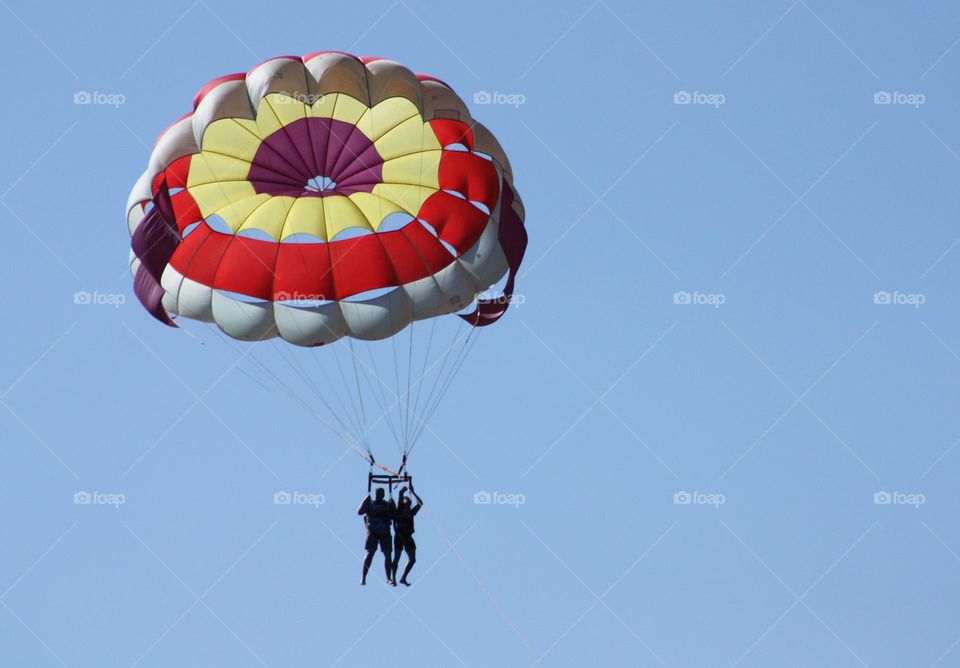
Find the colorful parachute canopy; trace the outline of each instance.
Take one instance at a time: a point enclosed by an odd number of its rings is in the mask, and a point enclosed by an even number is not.
[[[441,80],[413,73],[393,61],[321,51],[305,57],[281,57],[268,60],[247,73],[219,77],[205,86],[194,99],[194,111],[168,128],[159,138],[146,170],[134,187],[128,203],[128,223],[132,238],[131,268],[139,301],[158,319],[173,326],[172,315],[216,323],[228,336],[249,341],[278,337],[303,346],[324,345],[345,336],[371,340],[389,337],[415,321],[461,311],[477,300],[476,310],[462,317],[475,327],[493,323],[507,310],[526,243],[523,206],[514,188],[509,161],[491,132],[473,120],[463,101]],[[478,300],[477,296],[507,275],[503,297]]]

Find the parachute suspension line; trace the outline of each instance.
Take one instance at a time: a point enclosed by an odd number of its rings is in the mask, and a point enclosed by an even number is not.
[[[406,427],[404,437],[401,471],[406,460],[406,456],[410,445],[409,439],[413,418],[411,411],[410,401],[412,389],[411,385],[413,365],[413,347],[415,320],[413,320],[410,325],[408,353],[407,374],[407,385],[406,392],[404,396],[406,405]]]
[[[351,449],[366,460],[368,456],[354,444],[348,436],[333,426],[322,417],[287,384],[281,380],[278,376],[251,353],[247,353],[247,359],[251,360],[265,375],[269,377],[281,387],[295,403],[297,403],[314,419],[326,428]],[[235,345],[218,331],[218,335],[231,347],[236,349]]]
[[[403,362],[402,339],[401,342],[401,355],[399,380],[396,387],[396,400],[403,416],[403,420],[401,426],[401,444],[399,452],[401,460],[406,451],[407,443],[409,435],[409,427],[410,419],[409,412],[410,408],[409,401],[409,393],[404,390],[404,386],[409,383],[408,374],[403,374]],[[412,337],[413,333],[411,330],[407,337]]]
[[[372,455],[367,432],[367,422],[360,381],[360,376],[357,364],[357,360],[353,344],[353,338],[348,336],[348,341],[352,358],[358,398],[360,407],[363,430],[360,435],[361,439],[372,459]]]
[[[289,350],[283,345],[279,345],[274,341],[274,347],[278,353],[300,378],[308,388],[310,388],[320,401],[326,406],[327,410],[342,427],[345,432],[349,432],[350,430],[340,417],[340,414],[335,411],[327,402],[327,398],[323,391],[313,379],[313,375],[309,373],[300,362],[293,351]],[[301,336],[305,335],[303,329],[298,323],[297,327],[300,331]],[[350,417],[346,411],[342,412],[346,419]],[[336,392],[332,392],[339,402],[340,399]],[[328,386],[333,389],[333,385],[328,380]],[[321,372],[326,376],[326,372],[320,367]],[[304,265],[303,260],[301,257],[301,265]]]
[[[411,421],[416,423],[412,426],[412,433],[415,435],[424,419],[425,408],[430,405],[439,385],[451,356],[450,352],[453,348],[459,335],[460,326],[458,326],[451,344],[443,353],[440,357],[440,367],[437,371],[432,381],[427,381],[427,377],[433,369],[436,364],[425,370],[424,374],[420,378],[420,384],[421,390],[424,385],[429,385],[426,400],[422,407],[417,402],[411,415]],[[411,437],[406,445],[408,454],[413,447],[415,438]],[[429,349],[425,354],[424,363],[430,356]]]
[[[337,387],[333,382],[320,360],[319,355],[315,354],[310,356],[313,358],[318,369],[323,376],[331,393],[335,398],[343,415],[352,422],[354,421],[351,413],[347,408],[342,397],[343,391],[337,391]]]
[[[201,338],[188,331],[183,325],[180,325],[179,330],[185,333],[198,343],[213,351],[223,359],[229,359],[224,354],[216,345],[212,346],[207,346],[205,341]],[[251,374],[241,366],[237,365],[235,368],[251,381],[266,390],[272,390],[273,388]],[[217,331],[221,338],[225,338],[218,328]],[[236,360],[228,360],[233,362]]]
[[[282,346],[277,346],[276,341],[274,346],[280,356],[289,367],[298,375],[308,388],[310,388],[346,433],[351,431],[349,426],[345,424],[338,414],[329,403],[321,390],[314,382],[310,375],[306,373],[300,364],[293,357],[293,353],[289,351],[285,351]]]
[[[400,381],[399,368],[396,345],[396,336],[391,336],[390,341],[392,353],[394,373],[395,377],[394,382],[395,391],[394,392],[396,399],[394,403],[397,409],[401,434],[403,433],[405,421],[405,417],[403,413],[403,401],[400,392],[401,383]],[[393,329],[393,315],[391,311],[391,325]],[[402,450],[404,444],[400,443],[400,449]]]
[[[324,404],[345,431],[341,432],[331,425],[308,403],[293,389],[257,358],[253,358],[259,367],[276,381],[287,393],[293,399],[312,417],[332,432],[346,445],[366,461],[372,460],[372,456],[368,446],[366,452],[360,449],[356,440],[351,434],[355,431],[338,418],[338,414],[332,410],[321,394],[319,395]],[[357,428],[355,432],[362,436],[366,433]]]
[[[183,333],[187,335],[192,339],[201,345],[206,345],[204,341],[199,337],[195,335],[183,326],[179,326],[178,329]]]
[[[406,391],[403,397],[405,405],[405,419],[401,471],[405,465],[407,455],[410,445],[410,439],[416,412],[416,400],[411,404],[413,397],[414,341],[417,319],[412,319],[408,336],[407,372],[406,377]],[[436,323],[436,316],[439,311],[439,297],[438,300],[438,308],[432,319],[430,334],[423,354],[424,358],[423,369],[426,369],[426,365],[430,355],[430,350],[433,339],[433,334]],[[422,390],[424,373],[416,380],[418,399]],[[417,292],[418,286],[414,282],[413,291],[413,301],[417,303],[418,297]],[[428,266],[424,261],[424,267]]]
[[[423,357],[423,361],[417,383],[417,393],[411,414],[411,419],[420,420],[420,402],[423,392],[424,385],[426,385],[426,377],[429,371],[428,365],[431,355],[430,355],[433,345],[441,302],[441,296],[438,292],[437,301],[437,306],[434,315],[431,319],[431,327]],[[409,453],[412,443],[408,440],[405,450],[405,454]]]
[[[470,330],[465,338],[462,347],[457,353],[453,364],[448,370],[445,378],[438,380],[439,390],[432,399],[432,404],[424,405],[424,413],[416,430],[411,448],[419,441],[439,407],[443,399],[448,392],[454,380],[476,341],[479,337],[479,333]]]
[[[399,424],[397,417],[393,415],[393,405],[388,403],[383,387],[391,388],[381,377],[374,352],[375,342],[371,341],[364,341],[368,356],[371,365],[366,364],[360,354],[353,352],[354,362],[363,367],[363,376],[367,383],[371,387],[370,391],[373,395],[381,412],[377,419],[370,425],[369,430],[381,421],[385,421],[389,427],[395,446],[399,451],[401,447],[400,443]],[[390,318],[393,323],[393,315],[391,311]]]
[[[407,355],[406,374],[400,374],[397,380],[397,403],[401,405],[401,410],[403,414],[403,444],[400,452],[401,460],[406,456],[407,448],[410,438],[410,377],[413,367],[412,361],[413,357],[413,338],[417,321],[415,319],[411,319],[407,334]],[[416,292],[412,298],[416,303]],[[406,385],[406,391],[403,390],[403,385]],[[403,382],[405,376],[406,383]]]
[[[341,387],[350,405],[350,413],[353,417],[353,421],[357,423],[357,432],[358,438],[361,433],[359,426],[359,418],[360,412],[355,402],[353,392],[350,391],[352,384],[347,380],[347,376],[341,363],[339,351],[339,347],[334,344],[331,347],[334,354],[334,358],[342,383]]]
[[[377,382],[369,382],[375,388],[371,391],[380,411],[380,415],[387,423],[393,436],[395,442],[399,449],[400,439],[393,421],[390,417],[390,412],[392,409],[388,407],[386,396],[383,388],[384,384],[380,379],[379,373],[373,353],[373,346],[371,342],[367,342],[366,348],[371,365],[368,369],[364,363],[365,370],[375,378]]]
[[[471,330],[466,337],[458,358],[454,365],[451,369],[443,386],[435,399],[432,407],[425,406],[426,411],[424,416],[421,420],[408,452],[416,445],[452,384],[476,342],[479,338],[481,328],[471,326]]]
[[[417,395],[414,401],[412,417],[419,420],[419,413],[420,401],[428,370],[427,366],[436,328],[436,324],[439,318],[435,316],[431,320],[431,325],[430,332],[423,358],[423,362],[417,384]],[[409,450],[409,442],[406,449]]]
[[[456,346],[465,323],[461,318],[450,344],[440,357],[440,368],[437,372],[435,379],[431,384],[424,405],[424,409],[430,406],[439,387],[448,363],[452,357],[451,352]],[[424,421],[424,417],[418,414],[417,421],[417,431]],[[424,382],[425,377],[421,377],[421,382]],[[426,371],[428,375],[432,367]],[[412,449],[412,443],[408,450]]]
[[[326,409],[341,426],[347,434],[351,435],[357,431],[359,427],[356,423],[356,417],[345,409],[341,393],[336,391],[336,386],[329,379],[322,365],[318,365],[327,382],[328,392],[334,396],[342,410],[338,411],[334,409],[322,387],[317,384],[313,376],[309,373],[294,359],[294,364],[301,369],[302,376],[307,384],[312,388],[316,396]],[[292,357],[293,353],[289,353]]]
[[[276,383],[292,398],[298,403],[313,417],[330,430],[340,439],[349,444],[349,440],[346,435],[349,430],[341,423],[341,428],[345,429],[342,432],[331,425],[318,414],[311,405],[304,400],[299,394],[257,358],[252,358],[262,372],[273,378]]]

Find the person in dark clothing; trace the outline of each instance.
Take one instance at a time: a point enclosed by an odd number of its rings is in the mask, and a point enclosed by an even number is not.
[[[363,515],[367,532],[365,546],[366,554],[363,565],[361,585],[366,585],[366,576],[378,546],[384,555],[385,572],[388,584],[396,586],[393,576],[393,567],[391,559],[391,523],[394,519],[397,508],[393,500],[385,501],[383,488],[377,488],[373,501],[369,495],[363,500],[358,509],[358,515]]]
[[[413,537],[414,529],[414,518],[424,504],[413,488],[411,483],[410,492],[417,501],[416,506],[412,505],[410,498],[406,496],[407,487],[403,487],[399,494],[399,505],[394,516],[394,556],[392,564],[392,574],[395,583],[398,568],[402,552],[406,550],[408,561],[399,583],[410,586],[407,577],[416,561],[416,545]]]

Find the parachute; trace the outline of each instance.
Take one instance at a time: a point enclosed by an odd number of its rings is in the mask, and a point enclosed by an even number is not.
[[[431,388],[423,388],[430,351],[425,351],[422,375],[412,352],[424,337],[413,333],[415,322],[430,321],[428,349],[434,341],[436,321],[452,315],[469,331],[495,323],[508,309],[527,242],[523,209],[504,150],[487,128],[473,120],[465,104],[445,82],[381,58],[360,58],[331,50],[302,57],[278,56],[240,74],[222,76],[203,86],[194,99],[193,111],[172,125],[159,136],[145,172],[134,185],[127,206],[134,293],[155,319],[177,328],[177,319],[214,323],[229,338],[254,343],[273,339],[306,348],[328,347],[314,352],[324,376],[333,385],[339,406],[331,404],[329,392],[317,391],[335,420],[325,423],[356,450],[366,435],[358,415],[371,391],[387,404],[378,374],[361,362],[353,343],[391,341],[396,366],[396,339],[405,330],[409,341],[407,376],[396,373],[395,400],[404,405],[397,426],[405,430],[398,440],[403,462],[467,352],[445,350]],[[343,366],[337,357],[341,380],[335,381],[326,350],[349,349],[350,359]],[[342,371],[353,364],[354,387]],[[490,297],[488,289],[502,282],[502,293]],[[429,397],[421,412],[413,397]],[[312,386],[317,377],[299,369]],[[368,443],[365,458],[375,461]]]

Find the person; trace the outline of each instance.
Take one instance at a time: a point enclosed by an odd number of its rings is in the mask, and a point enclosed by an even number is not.
[[[396,513],[396,505],[392,499],[386,502],[383,488],[377,488],[373,501],[369,495],[363,500],[358,509],[358,515],[363,515],[367,532],[365,547],[366,553],[363,564],[361,585],[366,585],[366,577],[378,546],[384,555],[385,572],[388,584],[396,586],[392,573],[391,548],[391,524]]]
[[[394,519],[394,556],[392,566],[392,574],[394,582],[396,582],[396,576],[402,552],[406,551],[408,560],[399,583],[410,587],[407,577],[416,561],[416,545],[413,537],[414,529],[414,518],[424,504],[415,491],[411,481],[410,492],[418,503],[414,506],[406,495],[407,487],[402,487],[399,493],[399,504]]]

